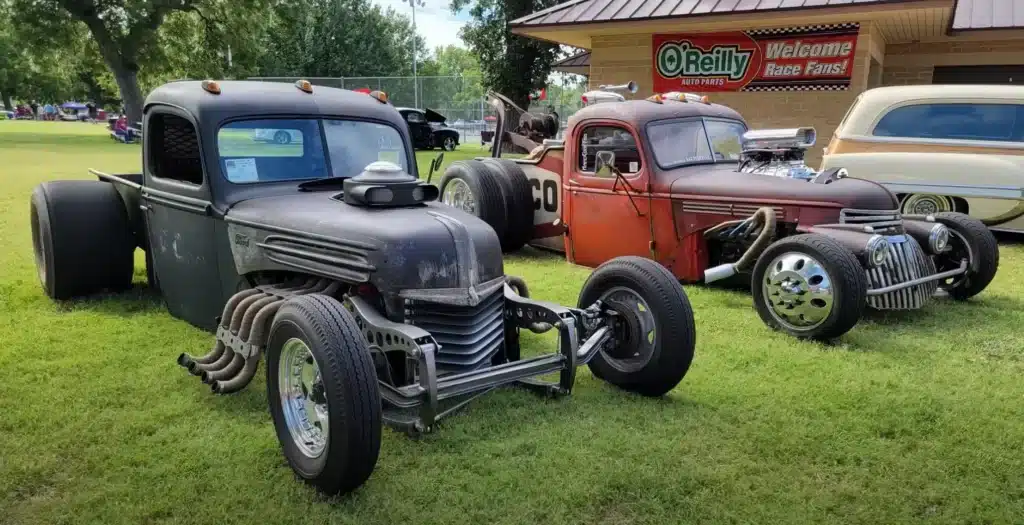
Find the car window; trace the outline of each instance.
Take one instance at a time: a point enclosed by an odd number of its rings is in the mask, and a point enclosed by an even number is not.
[[[425,121],[424,116],[417,112],[409,112],[407,115],[407,121],[411,123],[422,123]]]
[[[739,162],[742,150],[742,136],[746,129],[745,125],[741,122],[729,120],[690,118],[654,122],[647,125],[647,134],[655,160],[663,170],[690,164],[725,162]]]
[[[369,163],[381,160],[392,161],[408,171],[410,166],[401,136],[398,131],[387,125],[361,121],[305,119],[263,119],[238,121],[226,124],[218,131],[217,146],[222,173],[232,183],[249,183],[313,179],[331,177],[350,177],[360,174]]]
[[[622,127],[601,125],[603,126],[589,126],[583,129],[580,138],[580,144],[578,158],[578,166],[580,171],[586,173],[595,173],[597,152],[607,150],[615,152],[615,167],[622,173],[626,175],[639,172],[642,166],[642,162],[636,140],[631,132]]]
[[[873,136],[894,137],[1014,142],[1024,142],[1024,105],[971,103],[938,103],[934,104],[918,104],[900,107],[892,110],[879,121],[872,132]]]

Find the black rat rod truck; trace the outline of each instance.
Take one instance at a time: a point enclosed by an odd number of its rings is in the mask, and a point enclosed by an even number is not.
[[[251,382],[264,355],[269,407],[285,457],[298,476],[328,495],[353,491],[371,475],[378,457],[382,424],[411,433],[430,431],[438,420],[496,386],[520,385],[554,396],[571,392],[577,366],[587,363],[595,375],[623,389],[651,396],[663,395],[681,382],[691,363],[695,341],[693,316],[686,296],[666,268],[637,256],[614,259],[598,268],[585,282],[576,308],[531,300],[523,280],[505,275],[497,233],[479,218],[436,201],[438,190],[414,178],[417,166],[407,126],[383,93],[366,94],[296,83],[185,81],[160,86],[147,97],[144,110],[143,173],[126,176],[94,172],[99,181],[53,181],[38,185],[31,197],[31,221],[36,265],[45,294],[57,301],[131,286],[135,248],[145,250],[149,285],[158,290],[172,315],[216,334],[216,343],[206,356],[181,355],[177,362],[221,395],[238,391]],[[558,332],[558,351],[534,357],[520,357],[521,330]],[[282,131],[292,139],[284,143],[261,141]],[[544,374],[557,374],[557,381],[541,381]]]

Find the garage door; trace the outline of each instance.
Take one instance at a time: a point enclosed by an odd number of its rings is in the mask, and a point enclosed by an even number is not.
[[[935,67],[933,74],[933,84],[1024,84],[1024,65],[1001,65],[999,66],[951,66]]]

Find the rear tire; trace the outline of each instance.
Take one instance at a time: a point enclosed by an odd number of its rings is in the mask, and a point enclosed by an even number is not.
[[[758,259],[755,265],[751,282],[751,288],[755,308],[766,325],[802,339],[829,340],[843,335],[856,325],[866,308],[867,294],[866,272],[854,254],[832,238],[818,234],[803,234],[782,239],[769,246]]]
[[[449,165],[441,179],[438,186],[442,202],[459,208],[478,217],[491,226],[500,241],[504,239],[508,228],[506,203],[500,184],[495,180],[485,164],[479,161],[455,161]],[[468,190],[472,198],[472,206],[459,204],[466,201],[453,200],[455,189]]]
[[[41,284],[47,296],[56,300],[64,300],[89,295],[103,290],[123,291],[131,288],[134,265],[135,242],[123,202],[111,183],[96,181],[54,181],[41,184],[34,189],[31,198],[31,224],[35,262]]]
[[[311,294],[291,298],[284,303],[274,318],[269,337],[266,356],[267,387],[269,408],[284,455],[296,475],[322,493],[330,496],[351,492],[363,484],[374,470],[379,454],[381,438],[381,406],[376,375],[370,350],[352,315],[338,300],[325,295]],[[300,407],[307,420],[286,416],[297,414]],[[298,388],[291,388],[296,382],[301,383]],[[303,436],[302,444],[295,436]],[[307,387],[305,377],[311,378]],[[306,375],[307,366],[312,372]]]
[[[503,251],[508,252],[519,250],[532,238],[534,217],[533,199],[531,185],[524,172],[515,162],[504,159],[486,159],[482,161],[488,169],[489,173],[496,181],[501,188],[505,199],[507,214],[507,226],[506,233],[502,241]]]
[[[652,260],[633,256],[626,256],[613,259],[599,266],[586,281],[580,293],[578,304],[579,308],[586,308],[599,299],[608,307],[620,314],[622,321],[614,331],[615,341],[611,349],[603,349],[587,364],[595,376],[625,390],[652,397],[662,396],[679,384],[692,364],[696,337],[693,312],[683,288],[669,270]]]
[[[970,265],[966,274],[949,280],[945,283],[940,283],[940,287],[952,298],[958,300],[966,300],[980,293],[991,283],[998,269],[999,259],[999,250],[998,243],[991,231],[980,221],[962,213],[946,212],[934,214],[935,219],[944,224],[951,230],[950,244],[955,253],[968,253],[970,258]],[[938,273],[959,267],[959,260],[945,260],[939,255],[935,259]]]

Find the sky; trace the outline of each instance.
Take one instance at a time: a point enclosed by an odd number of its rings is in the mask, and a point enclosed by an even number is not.
[[[451,13],[449,7],[449,0],[424,0],[424,7],[417,6],[415,12],[417,31],[425,40],[428,48],[432,50],[439,46],[456,45],[460,47],[466,47],[458,36],[459,29],[470,19],[467,8],[457,15]],[[371,0],[376,4],[386,7],[391,7],[396,11],[406,16],[412,16],[412,9],[407,0]]]

